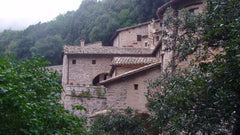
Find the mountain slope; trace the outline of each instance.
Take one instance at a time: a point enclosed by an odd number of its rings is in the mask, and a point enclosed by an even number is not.
[[[104,45],[110,45],[110,39],[116,29],[124,27],[151,20],[152,18],[156,18],[156,12],[157,8],[161,6],[164,2],[164,0],[103,0],[99,2],[88,0],[84,0],[77,11],[66,12],[66,14],[57,16],[56,19],[46,23],[42,23],[40,22],[37,24],[29,26],[28,28],[22,31],[16,31],[6,30],[0,34],[0,46],[1,48],[0,53],[9,52],[15,53],[18,58],[30,58],[33,56],[43,56],[50,61],[52,65],[59,64],[61,63],[61,52],[63,44],[72,45],[78,45],[81,39],[85,39],[86,43],[98,41],[102,41]]]

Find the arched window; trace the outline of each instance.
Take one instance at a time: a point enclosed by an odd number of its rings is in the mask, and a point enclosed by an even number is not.
[[[97,86],[99,82],[107,79],[108,73],[103,73],[98,75],[93,79],[92,84],[95,86]]]

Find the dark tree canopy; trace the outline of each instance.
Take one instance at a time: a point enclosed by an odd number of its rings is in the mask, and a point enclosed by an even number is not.
[[[227,134],[231,133],[235,135],[240,133],[240,48],[240,24],[239,20],[240,10],[239,12],[240,4],[239,0],[207,0],[206,11],[201,15],[190,15],[188,11],[179,11],[183,18],[167,18],[168,20],[166,25],[174,25],[180,30],[187,31],[183,34],[179,35],[176,33],[170,33],[166,32],[164,35],[177,40],[175,47],[172,47],[170,42],[166,41],[165,42],[170,43],[167,51],[175,49],[176,53],[172,59],[176,63],[170,63],[176,65],[169,65],[176,67],[178,63],[186,59],[188,55],[195,54],[196,58],[189,64],[189,68],[185,69],[166,70],[162,74],[160,78],[149,83],[148,105],[149,109],[153,114],[151,119],[156,130],[156,132],[178,134],[181,132],[185,132],[187,134],[195,134],[199,132],[207,134]],[[160,89],[160,92],[154,93],[154,89]],[[210,52],[219,50],[217,54]],[[210,61],[208,61],[209,58],[214,58]]]

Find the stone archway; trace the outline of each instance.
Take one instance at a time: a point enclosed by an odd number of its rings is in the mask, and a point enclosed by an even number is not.
[[[93,79],[92,84],[95,86],[97,86],[99,82],[107,79],[108,75],[108,73],[102,73],[98,75]]]

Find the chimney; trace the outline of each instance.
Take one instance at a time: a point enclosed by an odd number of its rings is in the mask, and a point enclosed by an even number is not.
[[[155,25],[156,21],[153,17],[152,20],[152,24],[153,30],[155,27]]]
[[[83,47],[85,46],[85,40],[81,39],[83,40],[80,40],[80,46]]]

